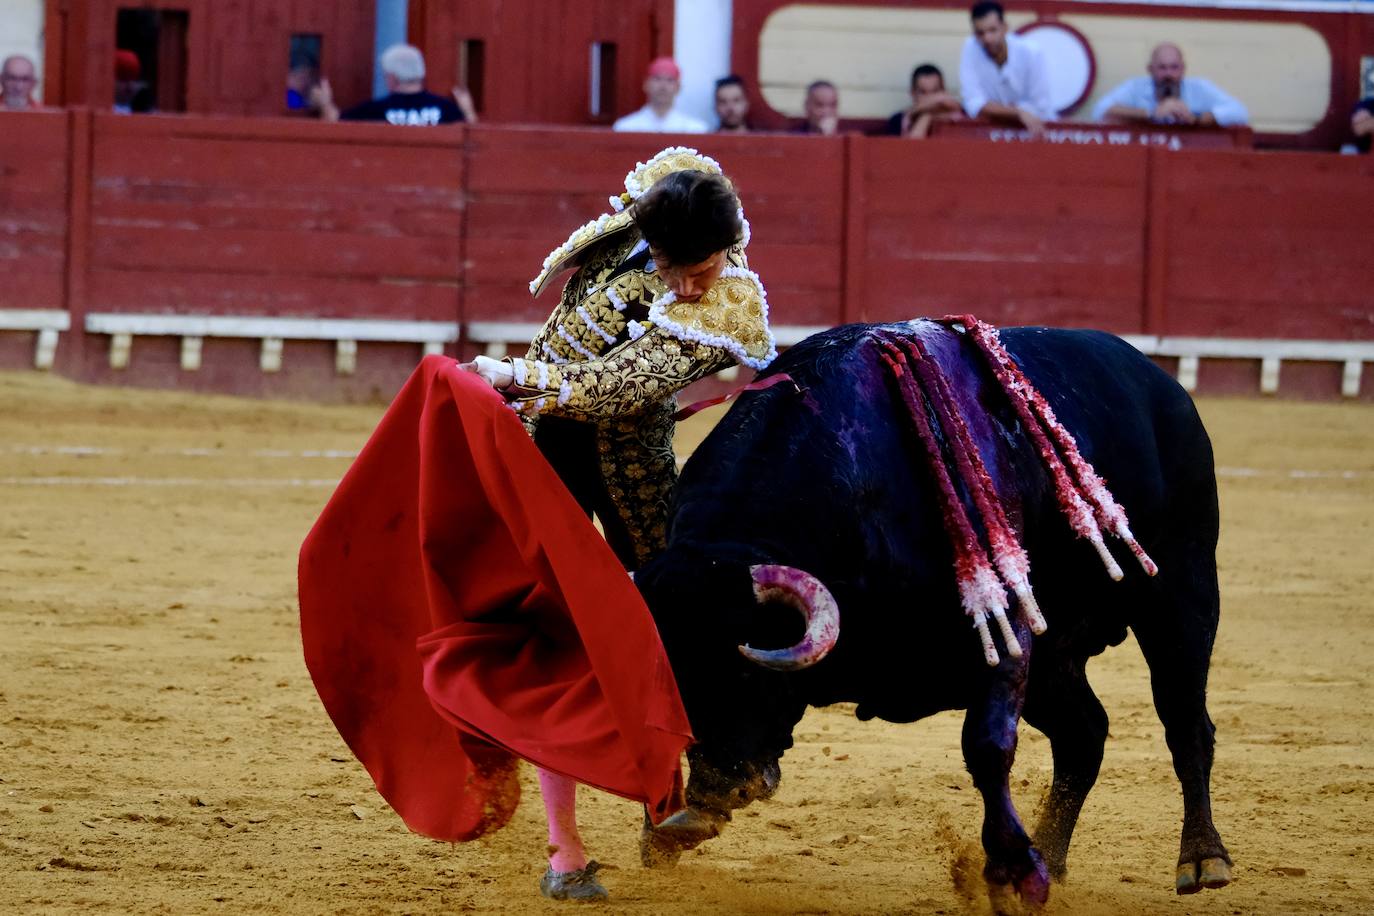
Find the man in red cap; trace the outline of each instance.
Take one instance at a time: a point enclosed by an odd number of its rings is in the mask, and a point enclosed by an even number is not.
[[[114,112],[126,114],[151,110],[151,96],[147,86],[141,81],[142,69],[140,60],[135,52],[125,49],[116,49],[114,56],[115,86]]]
[[[654,59],[648,66],[644,87],[647,103],[643,108],[616,121],[613,126],[614,131],[635,132],[705,133],[706,124],[698,119],[674,109],[673,105],[680,88],[681,71],[673,59],[665,56]]]
[[[28,110],[38,107],[33,98],[33,91],[36,84],[36,73],[33,61],[22,55],[10,55],[0,65],[0,110]]]

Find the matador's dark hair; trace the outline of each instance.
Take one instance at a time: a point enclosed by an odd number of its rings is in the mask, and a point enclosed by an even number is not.
[[[740,241],[743,234],[739,201],[730,184],[723,176],[687,170],[670,173],[658,181],[633,206],[631,214],[637,227],[652,249],[665,257],[671,264],[680,266],[697,264]]]

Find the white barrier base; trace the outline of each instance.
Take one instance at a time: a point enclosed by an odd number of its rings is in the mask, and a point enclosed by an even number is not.
[[[111,335],[110,366],[117,369],[128,366],[134,336],[173,336],[182,337],[181,364],[184,371],[198,371],[204,337],[251,338],[261,340],[260,371],[281,371],[284,340],[333,341],[336,345],[335,369],[341,376],[356,373],[358,342],[392,342],[420,344],[425,354],[442,353],[444,346],[462,340],[476,345],[488,356],[501,359],[514,346],[522,349],[541,329],[540,323],[474,321],[462,326],[450,322],[373,319],[325,319],[94,313],[86,315],[85,328],[88,332]],[[1260,361],[1260,393],[1277,393],[1283,361],[1317,361],[1342,363],[1341,395],[1352,399],[1360,393],[1364,363],[1374,362],[1374,342],[1122,335],[1125,340],[1147,355],[1179,359],[1177,379],[1189,392],[1196,390],[1201,359],[1236,359]],[[59,332],[70,329],[67,313],[59,311],[0,311],[0,330],[34,330],[40,334],[34,364],[39,368],[50,368]],[[778,347],[787,347],[828,328],[821,325],[783,325],[772,328]]]

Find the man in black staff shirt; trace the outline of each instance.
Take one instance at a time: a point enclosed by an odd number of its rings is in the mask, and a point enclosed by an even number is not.
[[[332,91],[327,80],[322,80],[314,91],[312,101],[325,121],[380,121],[403,126],[430,126],[460,122],[475,123],[477,118],[470,94],[464,89],[455,89],[451,99],[424,90],[425,65],[423,56],[417,48],[404,44],[396,44],[386,49],[378,59],[389,94],[341,112],[332,98]]]

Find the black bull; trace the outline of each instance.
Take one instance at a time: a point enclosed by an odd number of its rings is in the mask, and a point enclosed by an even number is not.
[[[943,366],[1031,562],[1031,581],[1050,628],[1033,639],[1020,619],[1014,624],[1026,652],[989,668],[956,591],[951,548],[929,468],[912,447],[905,412],[874,349],[871,326],[849,325],[812,337],[787,352],[766,373],[787,372],[802,390],[784,384],[742,396],[687,462],[678,486],[667,550],[635,576],[660,628],[698,742],[690,751],[689,810],[643,840],[646,857],[668,856],[714,835],[733,809],[773,793],[780,775],[778,764],[806,707],[856,702],[858,718],[910,722],[946,709],[967,709],[961,741],[966,765],[984,801],[985,876],[992,892],[1041,901],[1048,893],[1048,875],[1062,877],[1074,824],[1102,761],[1109,719],[1085,676],[1086,661],[1133,631],[1149,666],[1154,699],[1182,788],[1184,809],[1177,887],[1180,894],[1227,883],[1230,859],[1212,822],[1209,787],[1215,731],[1204,705],[1208,670],[1219,614],[1215,553],[1218,513],[1211,444],[1187,393],[1129,344],[1100,332],[1017,328],[1002,331],[1002,342],[1048,401],[1130,517],[1136,536],[1161,569],[1152,579],[1118,549],[1125,580],[1113,583],[1089,543],[1075,538],[1059,508],[1051,483],[1003,392],[981,359],[947,330],[930,333],[925,343]],[[792,671],[769,670],[743,658],[737,646],[787,647],[799,638],[796,614],[755,600],[749,569],[763,563],[803,569],[829,588],[841,612],[840,636],[832,652],[813,667]],[[1054,779],[1031,839],[1011,803],[1008,783],[1021,717],[1049,737]]]

